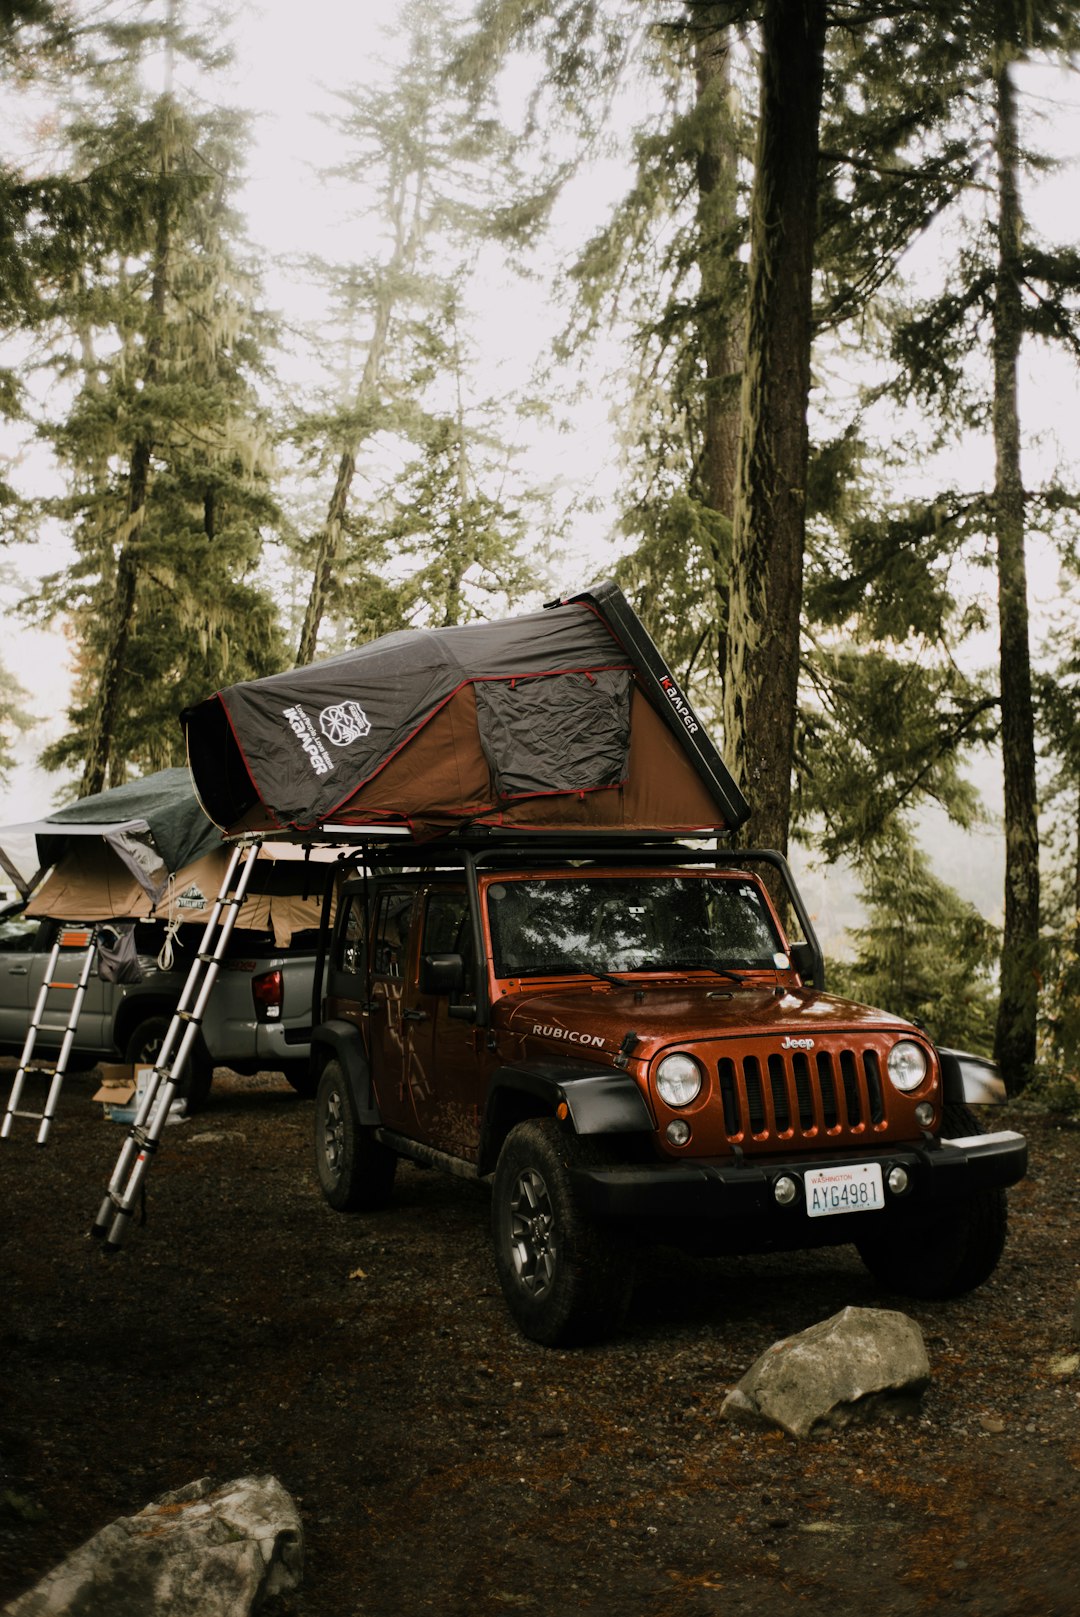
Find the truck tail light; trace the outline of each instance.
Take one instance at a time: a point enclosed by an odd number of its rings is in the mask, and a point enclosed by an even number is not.
[[[260,1022],[281,1019],[283,999],[283,977],[280,968],[253,977],[251,985],[256,1017]]]

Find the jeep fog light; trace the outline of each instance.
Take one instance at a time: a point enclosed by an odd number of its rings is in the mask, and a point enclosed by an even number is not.
[[[887,1066],[889,1077],[894,1087],[904,1093],[909,1093],[918,1088],[926,1076],[928,1065],[924,1050],[912,1041],[902,1040],[892,1047],[888,1055]]]
[[[895,1165],[889,1171],[887,1181],[889,1190],[895,1195],[901,1195],[908,1189],[909,1181],[909,1176],[906,1169],[900,1165]]]
[[[788,1175],[782,1175],[775,1180],[773,1186],[774,1197],[779,1206],[788,1206],[794,1201],[798,1193],[798,1187],[796,1181]]]
[[[668,1106],[681,1107],[691,1104],[700,1093],[702,1082],[702,1073],[697,1061],[684,1054],[673,1054],[664,1058],[657,1067],[656,1084],[658,1092]]]
[[[678,1147],[685,1146],[691,1138],[691,1127],[684,1119],[677,1119],[669,1123],[665,1131],[666,1137],[671,1144]]]

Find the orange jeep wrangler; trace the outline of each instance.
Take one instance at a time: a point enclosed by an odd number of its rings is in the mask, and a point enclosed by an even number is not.
[[[936,1047],[919,1026],[825,993],[821,951],[785,860],[776,852],[693,848],[668,840],[499,837],[494,832],[421,848],[374,850],[343,886],[334,928],[316,972],[325,990],[313,1039],[317,1174],[330,1205],[342,1211],[379,1209],[391,1196],[397,1159],[404,1157],[491,1183],[495,1262],[508,1307],[524,1335],[552,1347],[594,1340],[618,1330],[632,1287],[634,1248],[646,1239],[714,1253],[746,1253],[852,1243],[881,1285],[905,1295],[945,1299],[977,1287],[994,1271],[1006,1237],[1006,1188],[1026,1171],[1026,1141],[1015,1132],[982,1133],[969,1104],[1003,1098],[995,1068],[976,1057]],[[802,938],[790,942],[761,871],[782,889]]]

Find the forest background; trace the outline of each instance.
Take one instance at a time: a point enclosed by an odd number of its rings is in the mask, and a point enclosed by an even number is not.
[[[180,759],[179,708],[221,686],[393,629],[499,615],[614,574],[714,726],[760,814],[752,830],[791,851],[825,923],[833,986],[923,1020],[940,1040],[997,1053],[1016,1089],[1033,1079],[1060,1100],[1075,1096],[1080,1035],[1080,670],[1076,530],[1080,254],[1075,243],[1080,5],[865,5],[736,0],[390,0],[366,7],[315,0],[299,28],[293,8],[269,2],[222,18],[195,0],[2,0],[0,295],[5,634],[0,710],[5,823]]]

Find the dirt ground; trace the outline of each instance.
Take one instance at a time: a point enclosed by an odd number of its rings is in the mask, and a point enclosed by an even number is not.
[[[484,1188],[404,1166],[393,1206],[379,1215],[341,1217],[322,1201],[311,1166],[312,1105],[271,1076],[245,1080],[220,1072],[207,1110],[168,1131],[148,1181],[148,1221],[112,1259],[87,1237],[126,1132],[91,1102],[93,1076],[70,1077],[49,1145],[36,1148],[29,1122],[0,1144],[3,1248],[0,1346],[0,1603],[14,1598],[105,1523],[203,1475],[275,1474],[297,1501],[305,1528],[304,1587],[264,1609],[278,1617],[396,1617],[416,1613],[700,1617],[716,1613],[969,1613],[973,1617],[1074,1617],[1080,1610],[1080,1373],[1067,1362],[1080,1348],[1071,1319],[1080,1283],[1080,1129],[1063,1119],[1013,1110],[1003,1122],[1029,1134],[1032,1173],[1011,1195],[1011,1238],[1003,1265],[980,1293],[951,1304],[901,1304],[876,1289],[851,1252],[695,1263],[660,1250],[646,1255],[628,1326],[616,1342],[582,1352],[545,1351],[515,1334],[494,1281]],[[767,1345],[848,1305],[904,1307],[926,1334],[934,1378],[919,1415],[797,1443],[777,1433],[748,1433],[718,1418],[723,1395]]]

